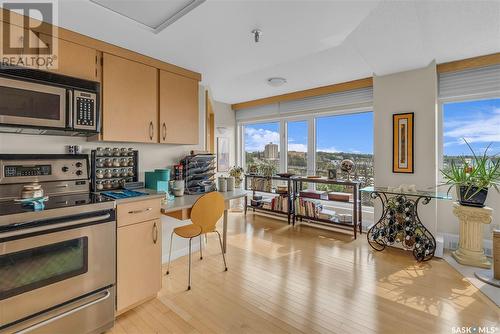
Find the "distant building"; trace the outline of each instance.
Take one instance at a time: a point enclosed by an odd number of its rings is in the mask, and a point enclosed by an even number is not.
[[[278,146],[279,145],[271,143],[265,145],[264,156],[265,159],[271,160],[275,160],[279,159],[279,153]]]

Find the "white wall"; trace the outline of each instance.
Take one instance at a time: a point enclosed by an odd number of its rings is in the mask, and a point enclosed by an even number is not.
[[[374,153],[375,185],[380,186],[397,186],[401,184],[416,184],[419,189],[435,189],[437,176],[437,140],[436,136],[437,122],[437,80],[436,67],[434,63],[425,68],[383,76],[374,76]],[[392,173],[392,114],[414,111],[414,174]],[[438,230],[436,215],[436,201],[432,200],[428,205],[421,207],[420,214],[421,220],[434,236]],[[375,217],[379,217],[381,208],[376,206]]]
[[[51,136],[31,135],[9,134],[0,133],[0,153],[39,153],[43,154],[54,153],[66,153],[66,145],[81,145],[84,153],[90,153],[90,150],[99,147],[130,147],[139,150],[139,162],[140,180],[144,182],[144,172],[160,168],[170,167],[177,163],[193,149],[198,150],[204,149],[205,145],[205,88],[200,85],[199,96],[199,145],[176,145],[154,144],[121,143],[105,142],[87,142],[85,138],[79,138],[60,136]],[[166,262],[169,244],[170,234],[173,228],[190,223],[189,221],[179,221],[169,217],[162,217],[163,254],[163,258]],[[173,246],[173,258],[187,254],[187,243],[177,239]],[[197,249],[199,244],[194,242],[193,249]]]
[[[423,189],[427,188],[432,189],[440,182],[438,151],[440,126],[438,119],[437,77],[435,65],[432,64],[425,68],[383,76],[374,76],[374,114],[375,138],[374,142],[375,180],[376,185],[385,186],[396,186],[403,183],[408,184],[416,184],[418,188]],[[415,174],[402,174],[392,173],[392,113],[415,112]],[[453,201],[445,200],[433,200],[428,206],[422,206],[422,220],[426,226],[435,236],[440,234],[444,236],[445,247],[451,246],[448,242],[458,242],[459,225],[458,220],[452,213]],[[500,228],[500,195],[494,189],[490,189],[487,200],[486,205],[494,209],[492,225],[484,227],[484,239],[491,240],[491,232],[494,227]],[[376,208],[375,218],[379,217],[381,208]],[[447,187],[439,187],[438,192],[446,192]],[[488,241],[485,246],[490,248],[492,243]],[[450,194],[455,197],[453,190]]]
[[[236,119],[235,112],[231,108],[232,105],[216,101],[213,101],[213,108],[215,116],[215,139],[216,151],[217,149],[217,137],[224,137],[229,138],[230,142],[230,154],[229,158],[230,166],[234,166],[236,159]]]

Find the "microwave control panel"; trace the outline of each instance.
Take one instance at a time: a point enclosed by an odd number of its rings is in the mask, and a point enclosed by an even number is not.
[[[96,94],[78,91],[74,91],[74,129],[81,129],[97,131],[97,103]]]

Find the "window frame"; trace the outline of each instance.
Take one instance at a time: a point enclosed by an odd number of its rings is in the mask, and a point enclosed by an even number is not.
[[[308,140],[307,163],[307,173],[316,174],[316,127],[318,118],[323,117],[337,116],[370,112],[374,112],[374,106],[371,104],[362,106],[345,106],[341,108],[331,109],[288,115],[274,115],[270,117],[259,117],[259,118],[237,121],[237,163],[244,168],[246,164],[245,158],[244,127],[248,125],[264,123],[279,123],[280,141],[280,172],[285,172],[288,164],[287,158],[288,154],[288,146],[287,123],[297,121],[307,121],[308,125]]]
[[[438,98],[437,128],[437,138],[438,168],[438,184],[444,181],[443,175],[439,171],[443,169],[444,157],[444,105],[450,103],[470,102],[477,101],[495,99],[500,99],[500,94],[494,93],[488,93],[486,94],[482,94],[466,95],[457,97],[445,98]]]

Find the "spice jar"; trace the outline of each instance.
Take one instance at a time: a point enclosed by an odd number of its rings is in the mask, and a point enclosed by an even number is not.
[[[120,160],[118,158],[114,158],[112,164],[113,167],[120,167]]]
[[[104,178],[104,174],[103,171],[98,169],[97,171],[96,169],[96,178],[100,179]]]
[[[129,148],[128,151],[128,156],[134,156],[134,149],[133,148]]]
[[[104,177],[107,178],[112,178],[112,174],[110,169],[106,169],[104,173]]]
[[[111,148],[108,147],[104,149],[104,155],[107,156],[112,156],[112,152]]]
[[[122,168],[120,172],[120,176],[123,177],[129,176],[128,175],[128,173],[126,168]]]
[[[112,184],[110,180],[106,180],[103,185],[103,188],[106,189],[110,189],[112,188]]]
[[[122,158],[120,161],[120,166],[124,167],[128,166],[128,159],[126,158]]]
[[[117,169],[113,169],[112,174],[113,177],[119,177],[120,175],[120,171]]]
[[[102,158],[98,158],[100,159],[96,159],[96,166],[97,168],[101,168],[104,167],[104,161],[106,161]]]
[[[103,190],[104,188],[103,181],[96,181],[96,190]]]
[[[128,161],[128,166],[134,166],[134,159],[133,158],[129,158]]]
[[[134,175],[134,173],[133,168],[128,168],[128,174],[127,172],[128,176],[133,177]]]
[[[115,147],[114,149],[113,147],[113,156],[120,156],[120,149]]]
[[[96,156],[104,156],[105,153],[103,148],[101,147],[97,147],[96,152]]]

